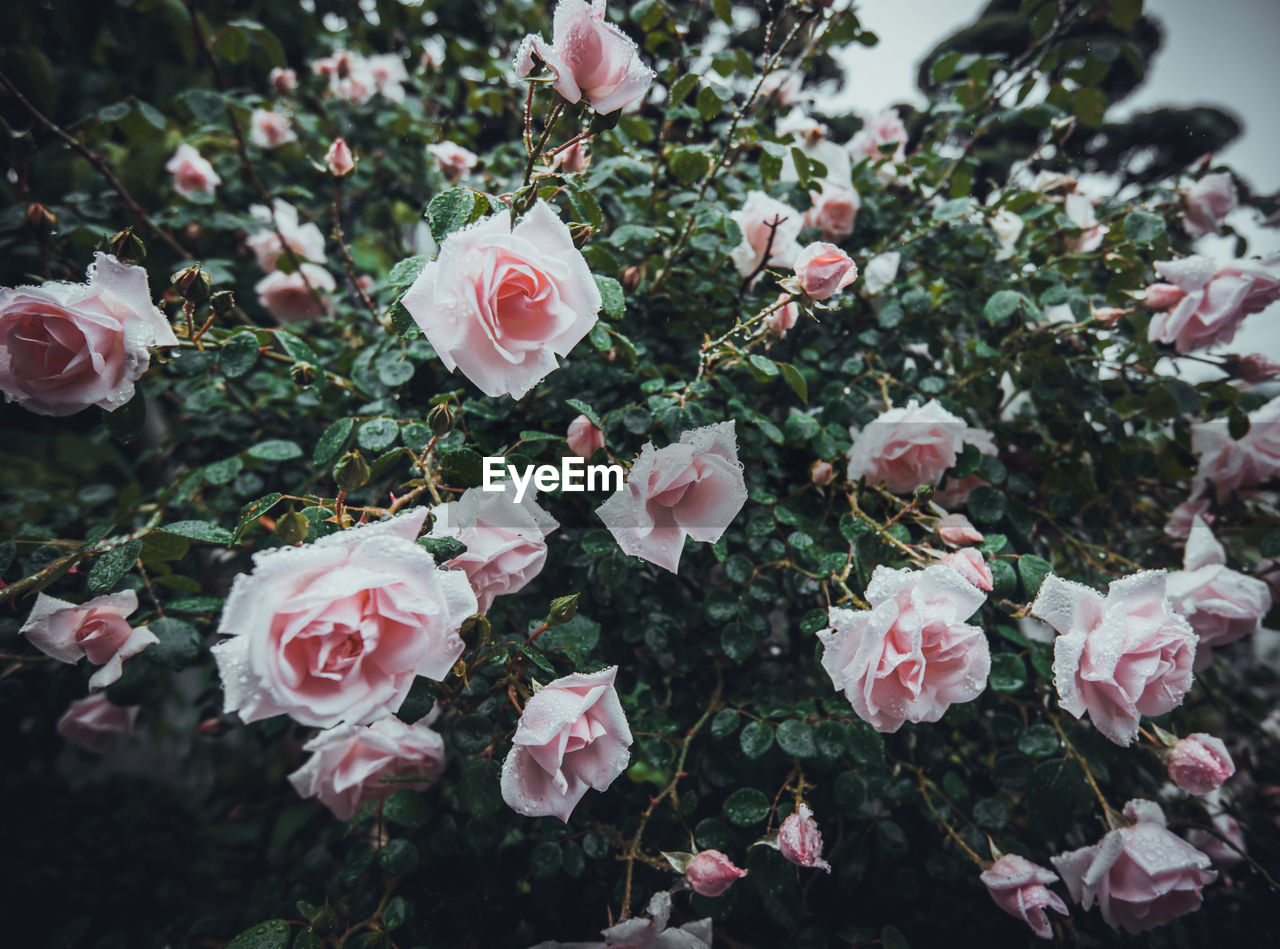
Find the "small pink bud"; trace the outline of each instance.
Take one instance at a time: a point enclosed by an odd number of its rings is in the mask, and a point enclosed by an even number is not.
[[[822,869],[830,874],[831,870],[829,863],[822,858],[823,842],[821,833],[809,807],[801,802],[796,812],[785,819],[779,831],[778,840],[779,850],[787,860],[799,866]]]
[[[715,850],[706,850],[697,854],[685,869],[685,878],[695,893],[709,897],[716,897],[721,895],[739,878],[746,875],[747,871],[740,869],[722,852]]]
[[[1255,384],[1274,378],[1280,374],[1280,364],[1261,354],[1253,354],[1243,357],[1239,357],[1234,368],[1234,374],[1244,382]]]
[[[1186,296],[1186,291],[1176,285],[1165,283],[1156,283],[1149,286],[1145,291],[1143,299],[1146,305],[1151,308],[1163,310],[1174,306]]]
[[[818,460],[811,465],[810,470],[811,481],[816,485],[825,486],[831,483],[835,476],[835,470],[831,464],[823,460]]]
[[[586,170],[590,163],[590,156],[586,149],[581,141],[575,141],[571,146],[558,152],[553,159],[553,167],[557,170],[567,173],[580,173]]]
[[[621,283],[628,289],[634,289],[639,285],[640,279],[640,269],[633,265],[628,267],[624,270]]]
[[[949,555],[943,560],[943,564],[956,571],[966,580],[981,590],[988,591],[993,590],[993,579],[990,569],[982,555],[978,550],[971,548],[965,548]]]
[[[791,301],[790,295],[784,293],[779,295],[776,302],[783,304],[763,319],[764,327],[769,333],[780,336],[788,330],[796,325],[799,314],[799,310],[796,304]]]
[[[963,514],[953,513],[941,519],[938,526],[938,532],[942,540],[948,545],[958,547],[982,542],[985,538]]]
[[[1096,320],[1108,326],[1113,325],[1129,312],[1123,308],[1111,307],[1102,307],[1094,310],[1093,315]]]
[[[348,146],[342,136],[334,139],[326,154],[326,164],[330,173],[337,177],[343,177],[352,173],[355,168],[355,160]]]
[[[277,67],[271,70],[269,76],[270,83],[275,92],[279,94],[287,94],[293,91],[297,85],[297,74],[293,69]]]
[[[584,415],[579,415],[569,425],[566,437],[570,448],[575,454],[584,459],[589,458],[598,450],[604,447],[604,436],[602,431],[598,428]]]
[[[1235,766],[1222,740],[1204,733],[1194,733],[1180,740],[1173,748],[1169,755],[1168,764],[1169,775],[1176,785],[1191,794],[1206,795],[1218,788],[1235,773]]]
[[[843,250],[833,244],[825,242],[814,242],[804,248],[796,259],[795,272],[801,288],[813,300],[825,300],[852,283],[858,277],[858,270],[855,264]]]

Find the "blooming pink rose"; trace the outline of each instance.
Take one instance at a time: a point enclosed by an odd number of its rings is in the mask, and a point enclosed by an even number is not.
[[[563,173],[573,174],[585,171],[590,164],[591,156],[585,144],[580,140],[575,140],[571,146],[557,152],[554,156],[552,163],[554,169]]]
[[[825,182],[820,192],[814,197],[812,206],[805,216],[806,226],[819,228],[824,241],[837,241],[849,236],[853,231],[857,214],[860,208],[860,199],[856,190]]]
[[[730,214],[730,218],[737,224],[742,234],[742,242],[731,252],[731,258],[738,271],[744,278],[756,273],[766,265],[791,266],[801,251],[796,239],[804,226],[804,216],[790,207],[758,191],[751,191],[741,209]]]
[[[1280,472],[1280,396],[1249,413],[1250,428],[1243,438],[1236,440],[1231,437],[1227,420],[1222,418],[1191,424],[1191,449],[1200,459],[1193,481],[1192,496],[1197,497],[1206,484],[1213,484],[1218,501],[1225,501],[1233,491],[1263,484]]]
[[[112,412],[134,396],[134,383],[149,368],[149,346],[176,346],[178,342],[167,319],[152,303],[145,269],[123,264],[112,255],[97,253],[84,284],[48,281],[38,287],[0,288],[0,392],[33,413],[55,416],[71,415],[93,404]]]
[[[291,68],[274,67],[269,74],[269,81],[274,91],[282,95],[290,93],[296,89],[297,83],[297,73]]]
[[[1208,257],[1198,255],[1154,264],[1156,271],[1169,284],[1156,284],[1148,288],[1145,299],[1147,305],[1162,310],[1153,316],[1148,332],[1149,340],[1173,345],[1179,354],[1232,340],[1240,324],[1247,316],[1262,311],[1280,298],[1280,253],[1260,259],[1232,261],[1222,268]]]
[[[535,693],[525,706],[501,773],[501,789],[504,800],[513,810],[526,816],[557,816],[565,823],[589,787],[604,792],[627,767],[632,736],[614,685],[618,667],[612,666],[590,674],[575,673],[556,679]]]
[[[87,657],[90,662],[101,667],[89,680],[90,690],[102,689],[121,678],[123,660],[141,652],[159,639],[145,627],[131,628],[126,617],[138,609],[137,593],[129,591],[100,596],[78,605],[40,593],[21,632],[38,650],[61,662],[74,664]]]
[[[472,169],[477,164],[477,157],[475,153],[451,141],[445,141],[427,146],[427,151],[436,159],[441,171],[450,182],[456,181]]]
[[[659,890],[650,900],[647,909],[648,917],[631,917],[603,930],[604,942],[586,942],[564,943],[545,940],[530,949],[712,949],[713,921],[708,918],[688,923],[676,928],[667,928],[672,909],[671,893]]]
[[[1177,786],[1189,793],[1202,796],[1216,790],[1235,773],[1234,763],[1224,743],[1216,737],[1203,733],[1194,733],[1179,740],[1169,753],[1168,762],[1169,777]]]
[[[546,537],[560,526],[558,522],[537,504],[531,493],[524,496],[519,504],[514,501],[515,487],[510,481],[503,481],[503,491],[486,491],[480,488],[468,488],[458,500],[431,508],[435,519],[429,536],[455,538],[466,545],[467,551],[447,562],[444,566],[465,572],[478,601],[478,612],[486,614],[496,596],[519,592],[541,572],[547,557]]]
[[[1098,225],[1094,202],[1082,193],[1077,191],[1067,195],[1064,201],[1064,210],[1069,220],[1077,227],[1081,229],[1081,234],[1067,240],[1068,249],[1074,253],[1089,253],[1100,246],[1108,230],[1106,226]]]
[[[1179,190],[1184,202],[1183,222],[1187,233],[1193,238],[1220,231],[1228,215],[1238,205],[1238,196],[1233,177],[1227,171],[1207,175]]]
[[[747,875],[747,871],[738,867],[724,854],[717,850],[705,850],[700,852],[690,861],[685,871],[685,879],[696,894],[708,897],[719,897],[738,879]]]
[[[958,573],[966,580],[981,590],[990,592],[993,588],[993,579],[991,571],[981,552],[973,548],[964,548],[947,556],[941,563]]]
[[[896,109],[883,110],[866,122],[863,128],[852,137],[847,147],[856,160],[866,158],[875,163],[885,159],[888,146],[894,146],[887,158],[895,163],[901,163],[905,157],[905,146],[908,136],[904,125]]]
[[[367,801],[384,799],[399,790],[425,790],[439,777],[445,766],[444,740],[423,721],[410,726],[391,716],[368,725],[341,725],[321,732],[304,745],[303,750],[312,753],[311,759],[287,778],[301,797],[317,797],[341,821],[350,821]],[[387,782],[386,778],[421,777],[418,781]]]
[[[314,73],[328,80],[328,93],[337,98],[357,104],[367,103],[379,91],[394,101],[403,101],[404,91],[398,80],[392,77],[392,68],[384,61],[376,71],[371,60],[349,50],[340,50],[328,57],[323,57],[313,62],[312,69]],[[385,74],[385,87],[380,87],[377,74]],[[404,73],[404,64],[400,61],[400,73]]]
[[[262,109],[255,109],[250,116],[250,140],[255,146],[265,149],[274,149],[297,140],[296,134],[293,130],[291,119],[276,112]]]
[[[817,460],[810,467],[810,478],[813,484],[820,486],[825,486],[830,484],[835,478],[835,470],[831,464],[824,460]]]
[[[1168,591],[1174,610],[1186,617],[1199,637],[1195,668],[1202,669],[1210,665],[1211,647],[1225,645],[1253,632],[1270,609],[1272,601],[1269,588],[1262,580],[1228,569],[1225,551],[1203,519],[1197,516],[1193,520],[1186,547],[1183,570],[1170,573],[1168,580]]]
[[[780,336],[795,326],[799,316],[799,309],[789,294],[781,293],[774,304],[782,304],[763,319],[764,330],[774,335]]]
[[[918,572],[877,566],[865,593],[871,609],[856,612],[832,606],[829,610],[830,628],[817,632],[823,648],[822,663],[837,690],[843,690],[857,715],[881,732],[896,732],[904,722],[937,722],[951,704],[973,700],[984,690],[990,668],[989,646],[981,627],[964,623],[985,602],[985,595],[950,568],[939,564]]]
[[[553,75],[555,89],[567,102],[576,103],[585,98],[599,115],[613,113],[642,99],[656,75],[641,59],[635,43],[623,32],[605,21],[606,0],[559,0],[553,15],[553,41],[549,44],[536,34],[527,35],[517,50],[514,64],[521,78],[533,71],[535,54]]]
[[[300,223],[297,207],[277,197],[270,208],[264,205],[254,205],[250,207],[250,213],[254,219],[263,223],[264,227],[248,236],[245,241],[246,245],[255,255],[258,265],[266,272],[276,271],[285,246],[291,249],[299,260],[314,263],[323,263],[325,259],[325,238],[319,227],[313,222]]]
[[[556,355],[565,356],[595,326],[603,300],[584,258],[574,245],[569,231],[549,206],[540,200],[512,229],[507,213],[495,214],[446,237],[436,261],[428,263],[402,300],[448,370],[457,369],[489,396],[508,394],[519,400],[557,365]]]
[[[1220,812],[1213,815],[1211,820],[1215,833],[1197,828],[1187,830],[1186,837],[1189,844],[1209,857],[1213,865],[1224,869],[1244,862],[1245,840],[1243,832],[1237,820],[1228,814]]]
[[[954,465],[963,448],[967,427],[964,421],[946,410],[934,399],[922,406],[912,399],[905,407],[887,409],[860,432],[853,431],[853,442],[849,455],[848,477],[853,482],[865,476],[871,484],[883,481],[892,493],[910,493],[921,485],[938,483],[945,471]]]
[[[795,261],[795,272],[801,288],[811,299],[819,301],[827,299],[852,283],[858,276],[857,266],[844,251],[832,244],[824,242],[813,242],[803,249]]]
[[[355,169],[355,160],[348,145],[342,137],[337,137],[333,141],[326,153],[325,160],[329,172],[336,177],[344,177],[352,173]]]
[[[1202,901],[1201,888],[1217,878],[1206,855],[1168,831],[1161,807],[1149,801],[1132,800],[1125,807],[1124,813],[1135,824],[1110,831],[1098,844],[1061,854],[1051,859],[1075,901],[1085,909],[1097,904],[1105,921],[1114,928],[1122,928],[1133,934],[1163,925],[1177,917],[1198,909]]]
[[[164,167],[173,174],[175,190],[183,197],[198,193],[212,194],[221,181],[210,163],[191,145],[182,143]]]
[[[1053,872],[1016,854],[1006,854],[979,875],[996,905],[1008,914],[1025,922],[1040,939],[1052,939],[1052,930],[1046,911],[1050,909],[1064,916],[1069,915],[1068,908],[1062,899],[1047,887],[1059,880]]]
[[[942,540],[948,545],[957,547],[969,544],[981,543],[984,539],[984,535],[974,527],[967,517],[962,514],[953,514],[945,515],[939,522],[937,530]]]
[[[1054,676],[1061,706],[1078,719],[1087,712],[1094,725],[1113,742],[1127,747],[1137,734],[1141,715],[1159,716],[1178,706],[1190,687],[1197,639],[1186,619],[1169,609],[1165,571],[1143,571],[1110,583],[1106,598],[1089,588],[1050,574],[1043,583],[1031,611],[1059,633],[1054,644]]]
[[[679,442],[657,450],[648,442],[631,468],[626,484],[595,511],[626,554],[640,557],[676,574],[686,535],[700,542],[713,543],[718,540],[746,501],[747,493],[741,464],[738,460],[735,423],[728,421],[682,433]]]
[[[112,704],[103,692],[99,692],[72,702],[57,724],[56,731],[66,740],[94,754],[103,755],[109,751],[118,735],[132,732],[140,706],[123,707]]]
[[[584,415],[579,414],[569,425],[566,436],[570,448],[573,453],[581,458],[588,459],[597,451],[603,449],[605,444],[603,432],[598,428]]]
[[[777,844],[781,853],[789,862],[803,867],[821,869],[829,873],[831,872],[830,864],[822,858],[823,842],[821,833],[807,804],[801,803],[796,810],[783,821],[778,834]]]
[[[321,266],[304,262],[297,271],[288,274],[278,271],[270,273],[255,285],[259,303],[281,324],[313,319],[332,313],[333,305],[330,295],[336,288],[336,282],[330,273]]]
[[[894,251],[888,251],[880,254],[872,258],[867,264],[863,274],[864,287],[869,294],[876,295],[895,282],[901,261],[901,253]]]
[[[305,725],[326,728],[342,723],[367,724],[392,715],[406,696],[416,675],[442,681],[465,648],[458,632],[463,620],[476,612],[477,601],[463,572],[437,568],[432,555],[415,541],[429,511],[417,508],[384,521],[343,530],[303,546],[278,548],[255,554],[253,572],[236,577],[221,616],[218,633],[230,637],[212,648],[224,686],[224,708],[248,723],[284,713]]]

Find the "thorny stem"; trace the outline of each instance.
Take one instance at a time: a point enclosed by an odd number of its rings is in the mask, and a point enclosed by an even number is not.
[[[537,160],[549,139],[565,109],[564,101],[557,99],[541,135],[538,141],[529,152],[522,183],[527,186],[531,183],[532,173]],[[526,199],[525,208],[532,205],[533,200]],[[530,193],[536,200],[536,189]]]

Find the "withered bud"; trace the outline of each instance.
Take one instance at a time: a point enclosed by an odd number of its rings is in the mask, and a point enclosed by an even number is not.
[[[451,430],[453,422],[453,412],[448,404],[441,404],[434,407],[428,415],[428,423],[436,436],[442,437]]]
[[[218,317],[224,317],[233,312],[236,306],[233,291],[225,290],[213,294],[210,299],[210,304],[214,314]]]

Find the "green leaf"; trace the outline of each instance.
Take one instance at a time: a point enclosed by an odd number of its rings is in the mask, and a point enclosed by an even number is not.
[[[713,738],[722,739],[733,733],[736,729],[740,720],[740,714],[736,709],[726,708],[718,712],[712,719],[710,731]]]
[[[417,867],[420,858],[418,849],[411,841],[403,839],[391,839],[378,854],[378,862],[380,866],[388,875],[399,876],[412,872]]]
[[[668,157],[668,164],[676,179],[682,183],[688,185],[700,180],[711,168],[711,158],[703,148],[687,147],[680,147],[673,150]]]
[[[287,949],[289,944],[290,924],[284,919],[272,919],[249,928],[240,933],[227,945],[226,949]]]
[[[758,721],[752,721],[745,726],[739,736],[739,741],[742,752],[748,759],[756,759],[762,757],[774,743],[774,731],[773,726],[766,722]]]
[[[1021,292],[1006,289],[998,291],[989,298],[983,309],[984,318],[992,325],[996,325],[1004,321],[1020,308],[1024,308],[1024,312],[1034,312],[1035,308],[1031,301]]]
[[[544,651],[551,652],[564,650],[572,658],[582,658],[599,644],[601,627],[599,623],[580,614],[567,621],[544,632],[537,641]]]
[[[723,99],[718,89],[711,85],[705,85],[699,92],[696,100],[698,112],[705,121],[709,121],[715,118],[721,112]]]
[[[243,506],[239,514],[236,528],[234,532],[234,538],[237,542],[249,529],[255,523],[284,497],[280,492],[273,492]]]
[[[108,430],[115,439],[123,444],[129,443],[141,433],[146,415],[146,402],[140,387],[128,402],[111,412],[105,412],[103,418]]]
[[[102,554],[95,562],[88,576],[87,589],[91,594],[98,595],[112,591],[124,576],[134,567],[142,548],[142,541],[134,539],[119,547]]]
[[[357,443],[359,447],[372,454],[380,452],[391,446],[396,440],[399,434],[399,427],[396,421],[390,418],[374,418],[362,424],[357,434]]]
[[[781,362],[776,364],[783,377],[804,404],[808,403],[807,383],[800,371],[793,365]]]
[[[694,73],[687,73],[672,84],[668,91],[668,106],[672,107],[680,104],[698,84],[699,76]]]
[[[797,719],[789,719],[778,726],[776,740],[781,749],[787,754],[797,758],[811,758],[818,754],[812,727],[804,722]]]
[[[1052,571],[1051,563],[1035,555],[1028,554],[1019,558],[1017,570],[1022,580],[1027,600],[1033,600],[1039,591],[1040,587],[1044,580]]]
[[[465,488],[479,486],[482,482],[482,460],[480,455],[471,449],[462,448],[445,450],[440,453],[442,472],[450,485]]]
[[[313,455],[313,464],[319,467],[326,466],[332,462],[344,448],[346,441],[355,425],[354,418],[347,417],[340,419],[329,426],[317,442]]]
[[[418,538],[418,543],[432,555],[437,565],[442,565],[466,552],[466,544],[456,538],[450,537],[428,537]]]
[[[601,419],[592,406],[578,399],[566,399],[565,404],[575,409],[589,420],[597,429],[603,429],[603,425]]]
[[[225,545],[234,543],[235,537],[231,532],[208,521],[192,520],[185,520],[158,527],[159,531],[195,540],[214,544]]]
[[[1153,213],[1139,210],[1131,212],[1124,217],[1123,227],[1126,237],[1137,243],[1146,244],[1151,243],[1166,233],[1166,228],[1163,218]]]
[[[431,811],[425,797],[421,792],[409,788],[394,792],[386,801],[383,807],[383,816],[390,822],[412,829],[417,829],[426,825],[430,819]]]
[[[247,454],[256,459],[267,461],[285,461],[303,456],[302,448],[294,441],[275,439],[258,443],[247,450]]]
[[[487,200],[470,188],[453,188],[438,194],[430,201],[426,213],[426,219],[433,237],[439,245],[448,235],[477,219],[488,209]],[[478,199],[484,200],[484,207],[477,212]]]
[[[990,831],[999,832],[1009,823],[1010,813],[1008,806],[1002,801],[996,798],[985,798],[975,803],[973,810],[974,819],[978,825]]]
[[[1026,682],[1026,673],[1025,666],[1020,656],[1013,653],[997,653],[992,657],[989,684],[993,690],[1005,692],[1014,692],[1021,688]]]
[[[251,370],[259,357],[260,344],[256,334],[248,330],[241,330],[232,335],[223,345],[218,354],[218,362],[221,372],[228,378],[233,379],[241,377]]]
[[[170,669],[179,670],[190,664],[199,655],[202,642],[202,638],[197,630],[187,622],[170,617],[162,617],[148,622],[147,628],[160,640],[148,647],[143,654],[148,660]]]
[[[407,724],[414,724],[430,712],[435,702],[438,687],[437,683],[424,677],[420,676],[415,678],[409,692],[396,713],[396,717]]]
[[[471,714],[460,717],[453,725],[448,734],[460,752],[469,755],[478,753],[486,748],[494,736],[494,724],[487,716],[479,714]]]
[[[1004,493],[988,485],[979,485],[970,492],[967,501],[967,507],[974,520],[983,523],[996,523],[1006,514],[1007,502]]]
[[[755,354],[747,356],[748,365],[755,379],[761,382],[768,381],[778,376],[780,370],[774,362],[766,357]]]
[[[992,597],[999,599],[1010,598],[1016,594],[1017,576],[1013,565],[1006,559],[989,560],[989,566],[992,572],[993,584]]]
[[[1103,124],[1108,102],[1106,94],[1100,89],[1093,87],[1084,87],[1076,91],[1074,98],[1075,113],[1084,125],[1090,128],[1100,128]]]
[[[480,818],[495,812],[503,805],[500,789],[500,763],[491,760],[473,759],[464,763],[461,777],[459,781],[457,798],[464,811],[473,817]]]
[[[761,791],[755,788],[745,787],[738,789],[731,793],[724,803],[723,810],[730,822],[740,827],[747,827],[762,822],[767,818],[771,808],[768,797]]]
[[[1050,725],[1039,723],[1030,726],[1022,732],[1018,739],[1018,749],[1023,753],[1032,757],[1047,757],[1057,754],[1060,746],[1058,736]]]

